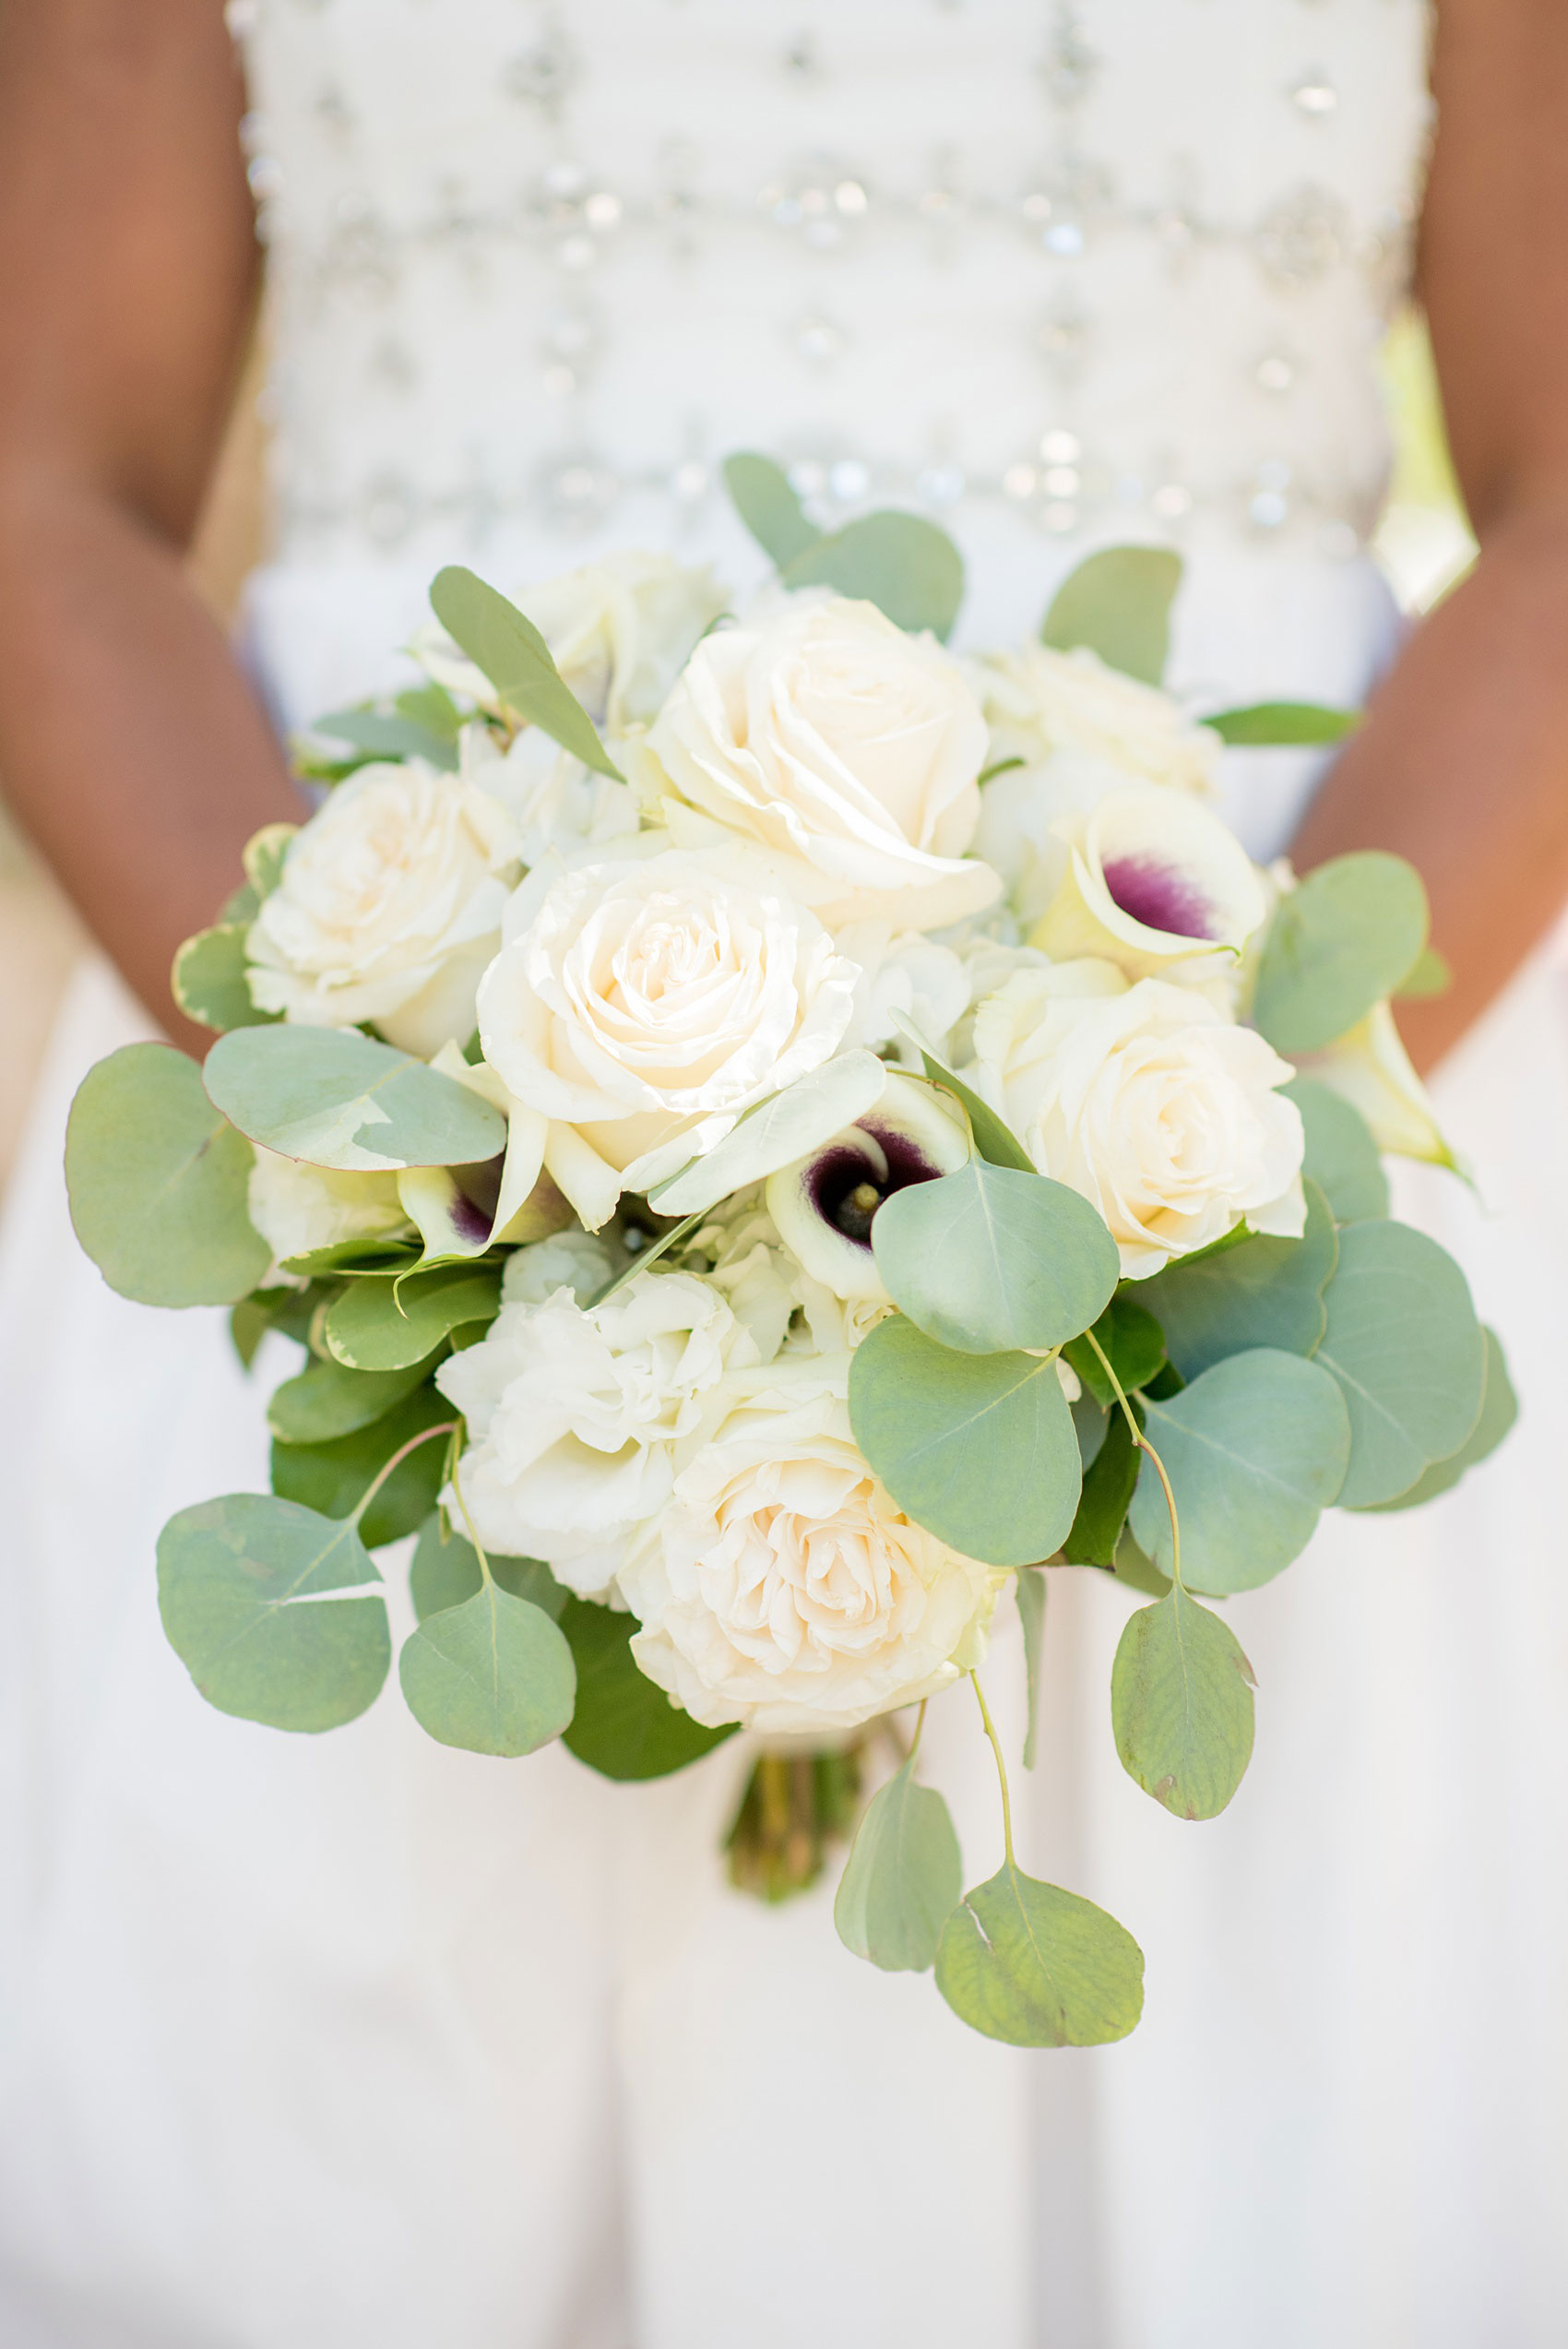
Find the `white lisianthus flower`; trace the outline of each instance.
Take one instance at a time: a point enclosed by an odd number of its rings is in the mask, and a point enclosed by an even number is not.
[[[707,827],[682,817],[680,803],[780,859],[790,892],[833,927],[850,921],[885,922],[895,930],[939,928],[993,903],[1001,887],[990,868],[967,856],[980,811],[977,780],[986,751],[985,721],[963,672],[932,638],[907,636],[870,603],[809,594],[780,600],[756,625],[718,631],[700,643],[647,737],[654,782],[674,795],[662,813],[678,837],[699,838]]]
[[[257,1007],[305,1024],[346,1027],[369,1022],[393,1045],[426,1058],[449,1040],[461,1043],[472,1033],[477,981],[499,943],[502,914],[518,869],[519,838],[504,807],[471,783],[412,759],[405,765],[369,764],[336,788],[321,809],[289,841],[278,886],[264,901],[248,933],[249,988]]]
[[[612,845],[636,833],[639,825],[636,797],[628,785],[595,772],[535,726],[523,729],[504,752],[490,728],[477,722],[464,727],[459,737],[460,773],[504,807],[516,826],[520,857],[530,868],[550,861],[559,867],[584,861],[590,853],[612,853]]]
[[[906,1517],[874,1477],[852,1439],[846,1398],[848,1355],[777,1365],[766,1389],[740,1401],[680,1470],[669,1502],[631,1544],[618,1580],[641,1626],[631,1644],[637,1665],[696,1720],[710,1726],[737,1722],[767,1734],[822,1734],[851,1728],[882,1712],[933,1694],[980,1661],[1003,1572],[956,1554]]]
[[[567,1289],[582,1306],[608,1283],[624,1260],[605,1240],[577,1230],[566,1230],[516,1249],[507,1258],[503,1277],[502,1294],[504,1304],[541,1305],[559,1289]]]
[[[851,924],[835,934],[838,948],[859,970],[854,1012],[844,1043],[875,1049],[890,1043],[909,1051],[895,1021],[901,1017],[937,1050],[968,1006],[969,990],[963,961],[954,949],[916,932],[892,936],[885,924]]]
[[[1342,1037],[1318,1052],[1297,1055],[1298,1073],[1325,1085],[1352,1104],[1363,1116],[1380,1151],[1453,1168],[1457,1163],[1440,1129],[1430,1096],[1409,1058],[1387,1000],[1379,1004]]]
[[[279,1263],[351,1240],[368,1240],[405,1232],[411,1227],[399,1198],[397,1173],[336,1171],[299,1163],[257,1145],[248,1182],[247,1209],[250,1221]]]
[[[608,1590],[632,1530],[664,1508],[674,1481],[674,1447],[721,1408],[719,1390],[727,1370],[755,1365],[756,1349],[718,1290],[692,1274],[651,1274],[587,1311],[565,1285],[538,1304],[505,1304],[484,1339],[442,1364],[436,1382],[466,1420],[470,1441],[457,1466],[462,1502],[482,1544],[501,1555],[542,1557],[570,1588],[593,1598]]]
[[[552,882],[534,876],[508,910],[505,943],[480,987],[479,1021],[484,1055],[521,1106],[536,1115],[542,1163],[589,1231],[600,1228],[624,1189],[645,1190],[720,1140],[746,1109],[829,1060],[849,1021],[857,974],[813,914],[770,889],[768,876],[731,845],[711,853],[671,851],[575,868]]]
[[[1068,850],[1068,864],[1055,894],[1030,933],[1030,944],[1059,961],[1089,955],[1113,961],[1129,978],[1174,975],[1213,978],[1217,953],[1236,959],[1267,917],[1269,900],[1263,879],[1235,836],[1218,817],[1193,799],[1146,786],[1134,786],[1110,793],[1088,817],[1062,818],[1054,829]]]
[[[1140,1279],[1222,1237],[1243,1218],[1256,1231],[1299,1237],[1306,1216],[1301,1177],[1304,1139],[1300,1114],[1277,1091],[1296,1074],[1255,1032],[1234,1025],[1206,996],[1151,979],[1129,984],[1110,963],[1087,960],[1016,975],[978,1008],[974,1022],[975,1060],[962,1074],[1007,1122],[1040,1171],[1081,1192],[1102,1215],[1120,1248],[1123,1275]]]

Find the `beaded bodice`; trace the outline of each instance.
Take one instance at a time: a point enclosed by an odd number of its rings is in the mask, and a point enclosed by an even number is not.
[[[1386,456],[1372,354],[1389,304],[1404,283],[1426,125],[1424,0],[231,0],[251,67],[250,169],[272,258],[279,553],[287,565],[432,558],[491,543],[702,537],[718,458],[740,444],[782,455],[828,514],[890,496],[947,514],[998,512],[1067,546],[1098,535],[1220,535],[1351,553],[1377,507]]]

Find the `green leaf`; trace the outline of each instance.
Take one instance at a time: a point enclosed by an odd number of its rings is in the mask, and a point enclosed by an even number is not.
[[[875,1327],[851,1356],[849,1392],[851,1425],[860,1449],[901,1509],[956,1550],[992,1565],[1017,1568],[1053,1556],[1068,1533],[1077,1508],[1081,1480],[1078,1441],[1053,1361],[1017,1352],[975,1354],[944,1349],[899,1314]]]
[[[335,1440],[373,1424],[423,1382],[434,1364],[429,1356],[401,1369],[374,1374],[351,1369],[334,1361],[313,1358],[304,1370],[278,1387],[267,1404],[267,1424],[274,1436],[286,1444],[316,1444]]]
[[[192,1019],[220,1032],[241,1027],[275,1023],[282,1015],[261,1010],[252,1002],[246,974],[248,925],[243,923],[224,923],[198,933],[184,941],[176,953],[171,975],[171,990],[177,1006]]]
[[[207,1098],[196,1062],[167,1044],[142,1043],[123,1047],[89,1069],[73,1101],[66,1131],[65,1174],[72,1222],[81,1246],[117,1293],[142,1303],[170,1306],[236,1304],[253,1291],[269,1269],[271,1251],[249,1222],[246,1198],[253,1151]]]
[[[1021,2046],[1094,2045],[1123,2039],[1136,2026],[1143,2006],[1143,1955],[1134,1940],[1111,1915],[1085,1899],[1029,1878],[1008,1861],[993,1878],[967,1894],[943,1927],[936,1957],[936,1987],[962,2020],[985,2035]]]
[[[819,537],[780,568],[781,580],[789,589],[825,583],[840,595],[875,603],[897,626],[912,633],[929,629],[944,641],[950,633],[963,598],[965,581],[962,559],[950,538],[933,524],[915,514],[888,510],[863,516],[830,536]]]
[[[570,1597],[560,1620],[575,1658],[577,1676],[576,1711],[563,1741],[578,1760],[606,1777],[617,1781],[642,1781],[668,1775],[687,1766],[735,1734],[733,1723],[715,1728],[697,1723],[636,1667],[629,1644],[639,1627],[635,1616]]]
[[[1061,650],[1088,648],[1111,667],[1157,687],[1162,680],[1168,653],[1170,607],[1182,575],[1182,557],[1169,550],[1127,544],[1104,549],[1089,556],[1061,584],[1040,630],[1043,644]]]
[[[1139,1785],[1176,1816],[1194,1820],[1215,1818],[1231,1800],[1251,1759],[1254,1735],[1253,1673],[1238,1641],[1227,1626],[1178,1585],[1155,1605],[1135,1611],[1124,1628],[1111,1672],[1112,1730],[1122,1764]]]
[[[1315,1352],[1327,1324],[1323,1294],[1335,1270],[1338,1252],[1334,1220],[1321,1189],[1307,1182],[1308,1222],[1300,1240],[1259,1234],[1200,1263],[1176,1263],[1141,1286],[1163,1328],[1170,1357],[1189,1382],[1223,1358],[1258,1348],[1272,1348],[1310,1357]]]
[[[1301,1110],[1305,1134],[1304,1174],[1322,1188],[1338,1224],[1385,1218],[1389,1211],[1388,1184],[1377,1146],[1363,1116],[1348,1101],[1316,1080],[1300,1077],[1280,1090]]]
[[[427,1616],[401,1647],[398,1676],[410,1711],[432,1737],[448,1746],[501,1758],[523,1757],[560,1735],[572,1719],[576,1675],[570,1649],[559,1628],[542,1609],[505,1591],[492,1580],[469,1600]]]
[[[743,525],[780,571],[818,542],[822,535],[806,518],[800,500],[782,469],[767,458],[750,452],[738,452],[724,461],[723,475],[727,490]]]
[[[859,1048],[842,1053],[751,1109],[712,1149],[647,1193],[657,1212],[683,1216],[702,1211],[819,1147],[875,1105],[885,1087],[886,1068],[874,1053]]]
[[[1327,1329],[1316,1359],[1336,1379],[1348,1406],[1352,1440],[1348,1466],[1338,1499],[1345,1508],[1360,1508],[1392,1499],[1408,1491],[1432,1464],[1458,1451],[1475,1428],[1481,1411],[1487,1363],[1486,1342],[1462,1271],[1447,1253],[1425,1234],[1396,1222],[1376,1222],[1349,1226],[1340,1234],[1339,1265],[1326,1293]]]
[[[834,1903],[834,1921],[840,1938],[854,1954],[887,1971],[923,1972],[933,1964],[943,1925],[962,1896],[962,1873],[958,1842],[945,1804],[940,1794],[914,1783],[912,1755],[868,1805],[854,1839]]]
[[[1157,1569],[1140,1548],[1129,1528],[1124,1528],[1117,1544],[1113,1563],[1113,1570],[1118,1580],[1150,1596],[1161,1598],[1173,1587],[1170,1578]]]
[[[202,1071],[208,1098],[243,1134],[288,1157],[346,1172],[473,1163],[501,1155],[506,1146],[506,1119],[487,1101],[457,1080],[356,1031],[286,1024],[236,1030],[218,1039]]]
[[[1301,1552],[1321,1513],[1338,1495],[1349,1453],[1349,1427],[1336,1383],[1318,1364],[1282,1351],[1258,1349],[1222,1360],[1168,1401],[1147,1401],[1146,1428],[1170,1478],[1179,1517],[1183,1580],[1195,1591],[1222,1594],[1250,1589],[1268,1580]],[[1169,1575],[1171,1559],[1170,1528],[1164,1494],[1151,1462],[1145,1460],[1129,1514],[1134,1537],[1153,1566]]]
[[[248,1297],[234,1305],[230,1315],[230,1332],[232,1344],[243,1367],[247,1371],[252,1367],[263,1338],[272,1325],[270,1317],[254,1297]]]
[[[1037,1173],[997,1167],[978,1157],[957,1171],[907,1186],[885,1200],[871,1224],[874,1259],[891,1297],[914,1322],[940,1343],[971,1353],[1055,1348],[1093,1323],[1114,1294],[1120,1272],[1117,1246],[1096,1210],[1078,1192]]]
[[[616,781],[624,780],[605,750],[590,719],[562,679],[543,637],[520,611],[468,568],[448,566],[438,573],[430,590],[430,602],[438,620],[459,647],[491,682],[502,700],[523,721],[538,727],[591,769]]]
[[[434,1510],[422,1527],[410,1571],[410,1592],[418,1621],[442,1610],[461,1605],[482,1589],[482,1577],[473,1545],[453,1531],[443,1541],[440,1513]],[[542,1609],[554,1622],[559,1620],[569,1596],[540,1560],[491,1555],[488,1561],[495,1582],[505,1591]]]
[[[499,1311],[501,1267],[494,1265],[442,1267],[401,1279],[369,1276],[351,1282],[327,1310],[322,1333],[331,1357],[350,1370],[384,1372],[403,1369],[426,1359],[451,1331],[469,1323],[493,1320]]]
[[[1320,866],[1280,900],[1264,939],[1253,1006],[1253,1024],[1287,1058],[1322,1048],[1340,1037],[1396,987],[1417,960],[1427,939],[1428,912],[1425,889],[1416,870],[1400,857],[1370,850],[1342,856]]]
[[[1453,984],[1453,972],[1445,958],[1434,947],[1427,944],[1395,992],[1396,1000],[1420,1000],[1431,998],[1445,993]]]
[[[380,1583],[379,1574],[354,1529],[283,1500],[249,1494],[207,1501],[178,1513],[164,1528],[158,1544],[159,1604],[166,1634],[203,1697],[222,1711],[282,1729],[316,1733],[351,1721],[370,1706],[386,1679],[392,1651],[385,1604],[379,1592],[351,1599],[336,1594]]]
[[[954,1095],[968,1117],[974,1146],[980,1156],[993,1165],[1010,1167],[1025,1173],[1037,1171],[1024,1148],[999,1116],[971,1090],[928,1050],[916,1031],[895,1013],[896,1021],[921,1051],[926,1076]]]
[[[1206,716],[1201,722],[1217,732],[1228,745],[1235,746],[1289,746],[1326,745],[1339,742],[1356,730],[1361,722],[1361,713],[1312,703],[1295,702],[1269,702],[1224,709]]]
[[[1047,1592],[1044,1568],[1021,1568],[1016,1576],[1016,1593],[1025,1651],[1027,1687],[1027,1723],[1023,1757],[1025,1768],[1032,1770],[1036,1766],[1041,1680],[1041,1670]],[[953,1898],[958,1897],[956,1885]]]
[[[1165,1340],[1158,1321],[1146,1306],[1123,1292],[1114,1297],[1093,1327],[1093,1335],[1111,1363],[1124,1394],[1145,1386],[1158,1375],[1166,1358]],[[1063,1355],[1086,1389],[1103,1409],[1115,1403],[1115,1391],[1095,1351],[1084,1336],[1063,1347]],[[1140,1294],[1146,1294],[1148,1283],[1140,1283]]]
[[[422,1429],[457,1417],[452,1405],[428,1382],[368,1426],[327,1443],[296,1446],[274,1440],[271,1451],[271,1481],[276,1494],[336,1520],[350,1516],[376,1474],[401,1445]],[[448,1448],[440,1437],[431,1437],[402,1461],[377,1495],[362,1522],[362,1538],[368,1548],[377,1548],[416,1532],[433,1508],[442,1483]]]
[[[311,733],[346,742],[375,759],[403,760],[416,757],[441,770],[457,770],[457,756],[454,740],[403,714],[386,715],[368,707],[335,712],[313,721]]]
[[[398,715],[420,725],[445,744],[457,744],[465,721],[463,713],[448,689],[427,678],[422,685],[401,691],[395,697],[393,706]]]
[[[1118,1407],[1110,1416],[1104,1440],[1084,1475],[1079,1505],[1063,1547],[1064,1559],[1071,1564],[1106,1568],[1112,1567],[1138,1478],[1141,1460],[1123,1414]],[[1135,1401],[1131,1406],[1143,1424],[1140,1407]]]
[[[1429,1467],[1413,1485],[1389,1501],[1368,1505],[1368,1514],[1418,1507],[1452,1488],[1468,1469],[1478,1464],[1497,1449],[1516,1421],[1518,1407],[1500,1341],[1491,1328],[1484,1328],[1487,1359],[1482,1407],[1475,1429],[1456,1452]]]

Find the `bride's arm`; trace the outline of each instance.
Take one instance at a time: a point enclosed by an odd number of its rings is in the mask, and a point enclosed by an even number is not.
[[[1421,869],[1431,895],[1434,939],[1452,963],[1456,983],[1444,996],[1400,1008],[1400,1024],[1419,1062],[1430,1067],[1480,1012],[1568,900],[1568,10],[1560,0],[1439,0],[1434,82],[1442,116],[1421,230],[1421,274],[1454,455],[1482,554],[1471,575],[1416,633],[1309,815],[1293,853],[1303,868],[1348,848],[1375,845],[1406,853]]]
[[[167,990],[171,954],[182,936],[208,921],[236,881],[239,847],[261,823],[300,812],[270,730],[217,626],[186,583],[182,562],[221,434],[253,304],[256,250],[236,129],[244,98],[219,0],[8,0],[0,10],[0,767],[6,795],[96,933],[150,1009],[179,1033]]]

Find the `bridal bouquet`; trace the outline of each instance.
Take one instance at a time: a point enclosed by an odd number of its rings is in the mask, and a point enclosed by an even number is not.
[[[1107,549],[1073,574],[1030,646],[962,661],[944,649],[963,585],[951,543],[914,516],[879,513],[822,535],[775,466],[746,456],[727,479],[778,581],[738,621],[707,573],[630,554],[536,589],[521,612],[467,570],[442,571],[409,691],[321,721],[300,747],[317,812],[251,842],[244,888],[175,961],[177,1000],[218,1035],[203,1065],[161,1043],[133,1044],[89,1072],[70,1117],[66,1175],[80,1240],[117,1291],[164,1306],[229,1304],[241,1356],[303,1350],[269,1401],[273,1489],[184,1508],[158,1544],[160,1614],[198,1689],[221,1711],[298,1732],[352,1721],[383,1689],[393,1645],[375,1553],[414,1535],[401,1695],[433,1737],[485,1756],[523,1757],[559,1737],[582,1764],[619,1780],[659,1776],[748,1729],[757,1755],[730,1842],[735,1879],[771,1895],[810,1879],[855,1816],[874,1736],[893,1765],[859,1817],[834,1911],[848,1947],[885,1969],[925,1969],[967,2023],[1019,2045],[1113,2041],[1138,2021],[1143,1959],[1126,1930],[1088,1901],[1026,1875],[1013,1850],[1004,1760],[978,1675],[998,1606],[1016,1604],[1034,1679],[1048,1568],[1112,1575],[1134,1597],[1111,1677],[1110,1733],[1132,1778],[1180,1818],[1212,1818],[1234,1794],[1253,1744],[1253,1674],[1218,1603],[1277,1576],[1306,1545],[1323,1508],[1408,1507],[1443,1490],[1503,1437],[1515,1408],[1500,1354],[1444,1251],[1389,1215],[1381,1151],[1447,1156],[1394,1027],[1390,997],[1440,981],[1418,876],[1392,855],[1348,855],[1304,876],[1253,865],[1213,804],[1223,745],[1330,740],[1351,721],[1302,704],[1194,715],[1158,689],[1177,558],[1147,548]],[[968,1892],[946,1806],[919,1777],[925,1706],[946,1691],[977,1710],[1001,1773],[1004,1865]]]

